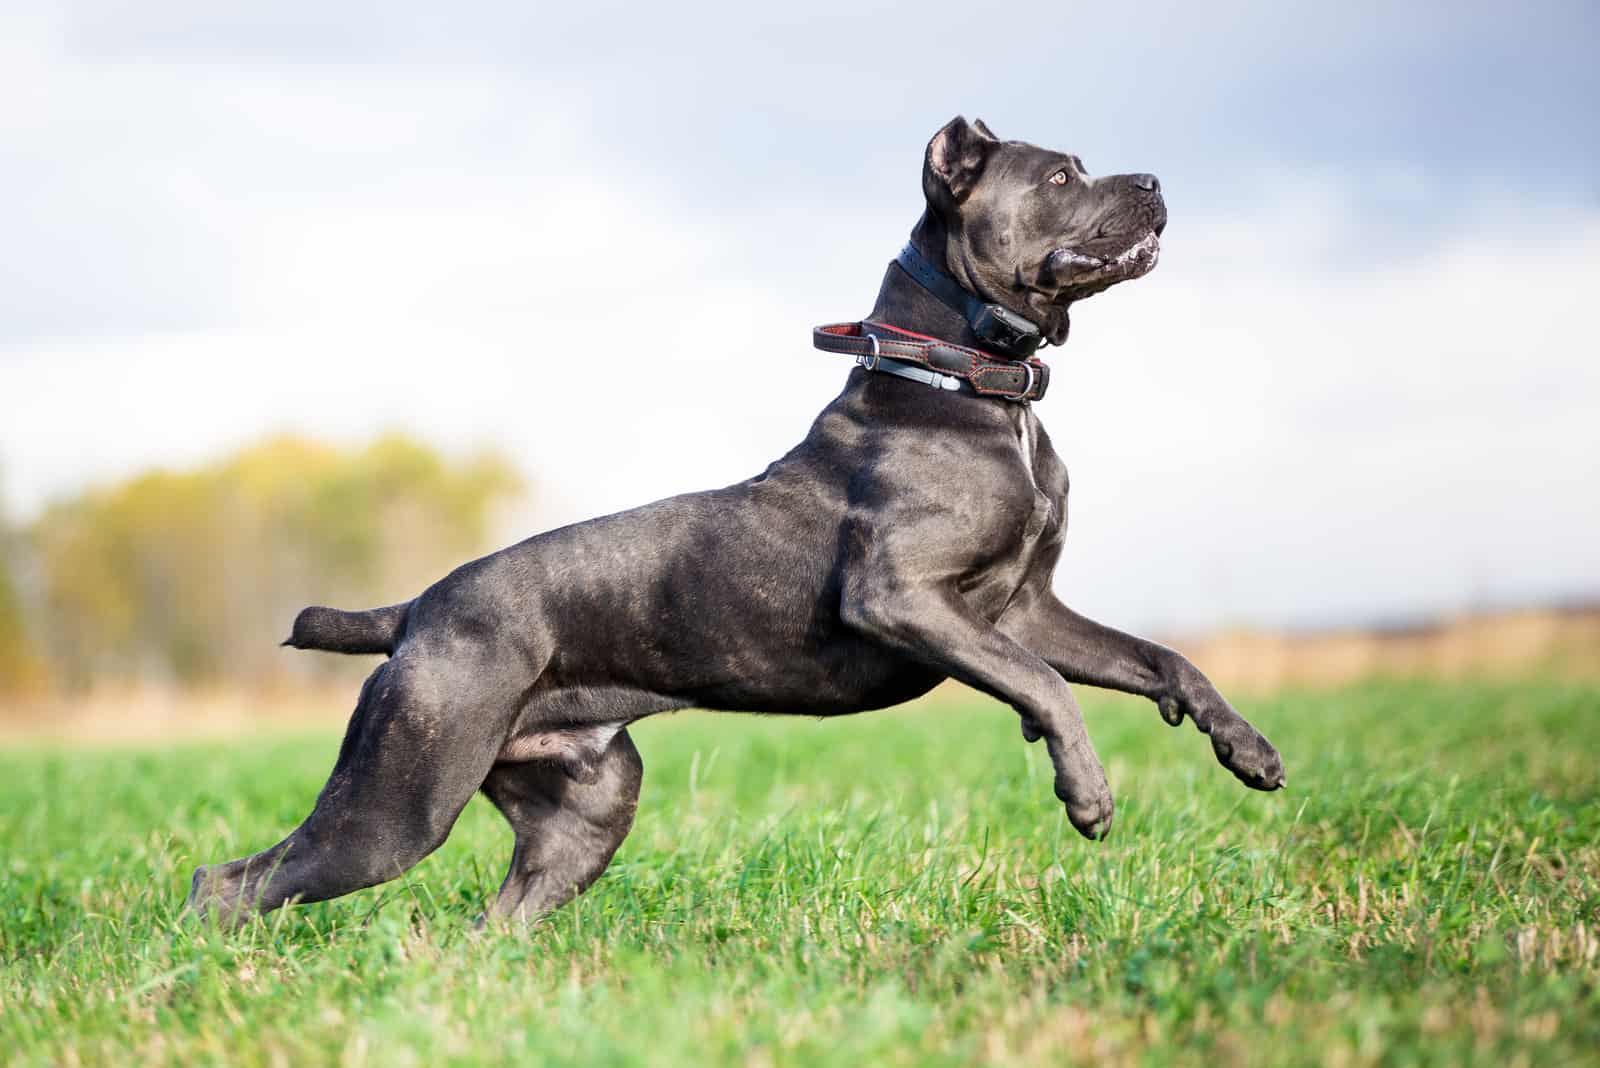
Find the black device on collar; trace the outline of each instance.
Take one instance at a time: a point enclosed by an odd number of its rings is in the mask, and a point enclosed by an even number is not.
[[[1030,356],[1045,342],[1037,325],[1020,315],[999,305],[985,302],[964,289],[956,280],[930,262],[909,242],[896,257],[896,263],[920,285],[943,303],[964,316],[975,335],[987,347],[1023,358]]]

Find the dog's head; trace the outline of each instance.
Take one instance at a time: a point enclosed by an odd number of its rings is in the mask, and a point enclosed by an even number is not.
[[[1068,305],[1120,282],[1140,277],[1154,268],[1167,215],[1158,180],[1148,173],[1090,177],[1076,156],[994,136],[981,120],[971,123],[958,116],[936,133],[926,149],[922,182],[930,214],[943,224],[945,268],[984,299],[1001,304],[1037,323],[1049,342],[1060,344],[1068,336]]]

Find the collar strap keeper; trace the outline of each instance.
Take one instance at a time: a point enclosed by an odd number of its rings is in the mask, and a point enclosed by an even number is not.
[[[1013,360],[950,343],[882,323],[865,321],[818,326],[813,330],[813,344],[819,350],[855,356],[860,366],[920,381],[942,391],[954,389],[980,396],[1025,403],[1043,398],[1049,382],[1049,368],[1037,359]],[[945,384],[943,379],[955,379],[954,386]],[[914,370],[923,372],[914,376],[903,372]]]
[[[954,376],[928,370],[910,363],[878,355],[856,357],[856,363],[867,370],[887,373],[926,385],[937,390],[959,391],[962,387],[962,381]]]
[[[964,288],[950,275],[933,264],[909,242],[894,260],[910,277],[942,303],[963,316],[976,337],[991,348],[1019,358],[1031,356],[1046,342],[1037,325],[1023,316],[1000,305],[983,301]]]

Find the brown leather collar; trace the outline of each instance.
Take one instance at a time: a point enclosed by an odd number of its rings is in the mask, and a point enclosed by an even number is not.
[[[1008,359],[871,320],[818,326],[813,331],[813,344],[819,350],[855,355],[861,365],[875,370],[878,359],[911,364],[957,379],[964,391],[1024,403],[1042,398],[1049,383],[1049,368],[1037,359]]]

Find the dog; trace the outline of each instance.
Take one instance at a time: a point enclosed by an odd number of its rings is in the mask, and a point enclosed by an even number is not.
[[[1073,303],[1153,269],[1167,215],[1158,180],[1147,173],[1090,178],[1078,157],[995,136],[983,123],[954,118],[930,139],[922,166],[925,209],[905,250],[889,266],[868,319],[817,329],[817,347],[858,356],[843,388],[793,450],[747,481],[552,530],[462,566],[406,604],[355,613],[311,606],[297,616],[287,646],[388,657],[365,681],[329,780],[302,825],[262,853],[195,871],[188,909],[229,924],[288,903],[326,900],[397,877],[441,845],[473,793],[482,790],[514,829],[514,856],[488,918],[529,921],[572,899],[598,879],[633,824],[643,765],[626,728],[650,714],[685,708],[833,716],[898,705],[952,677],[1013,707],[1026,742],[1044,741],[1054,768],[1054,790],[1076,830],[1101,839],[1113,822],[1113,797],[1068,683],[1141,694],[1175,727],[1187,716],[1209,738],[1217,759],[1249,787],[1273,791],[1285,783],[1277,752],[1181,654],[1082,617],[1057,600],[1051,581],[1066,531],[1068,476],[1031,406],[1049,382],[1036,348],[1066,341]]]

